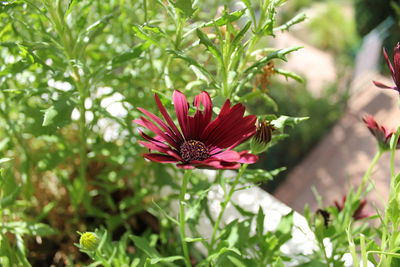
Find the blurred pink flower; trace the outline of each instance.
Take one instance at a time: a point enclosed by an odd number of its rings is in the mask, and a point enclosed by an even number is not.
[[[354,212],[352,216],[354,219],[355,220],[360,220],[371,216],[374,215],[370,213],[365,211],[364,208],[367,203],[367,201],[368,200],[365,199],[361,200],[357,208]],[[339,212],[343,210],[345,205],[346,200],[346,196],[343,196],[341,203],[337,202],[339,201],[334,201],[334,205],[335,205]]]
[[[256,130],[256,116],[252,115],[244,116],[245,108],[242,104],[238,104],[231,106],[230,100],[226,100],[220,112],[216,118],[212,121],[212,102],[208,92],[202,92],[194,98],[195,115],[189,116],[189,104],[184,94],[176,90],[173,93],[173,99],[176,115],[179,123],[180,129],[176,126],[157,95],[155,93],[155,100],[164,120],[144,109],[137,108],[148,117],[142,117],[133,121],[155,133],[156,137],[151,137],[140,131],[141,136],[149,142],[139,141],[139,143],[151,150],[157,151],[159,153],[150,153],[144,154],[144,157],[152,161],[163,163],[177,163],[178,167],[186,169],[200,168],[221,169],[235,169],[239,168],[241,163],[253,164],[257,161],[258,157],[245,151],[238,152],[231,150],[255,134]]]
[[[378,87],[386,89],[393,89],[399,92],[400,94],[400,43],[396,43],[398,44],[394,47],[393,64],[392,66],[392,64],[388,57],[387,52],[385,48],[383,49],[383,53],[386,61],[391,73],[392,78],[395,84],[395,86],[389,86],[382,83],[381,82],[373,81],[374,84]]]
[[[393,129],[389,129],[386,127],[378,124],[374,118],[373,116],[369,115],[363,117],[363,120],[367,127],[374,136],[378,142],[379,145],[383,148],[388,149],[389,147],[389,143],[392,136],[396,131]],[[399,142],[398,141],[397,148],[397,149],[400,148]]]

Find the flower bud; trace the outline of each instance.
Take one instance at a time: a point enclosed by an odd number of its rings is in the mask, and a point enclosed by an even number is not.
[[[93,251],[96,250],[97,246],[98,246],[100,241],[98,237],[95,233],[91,232],[86,232],[81,235],[79,243],[82,248],[89,251]]]
[[[259,154],[267,150],[269,142],[271,141],[272,137],[272,133],[275,129],[275,127],[269,122],[265,120],[259,120],[258,123],[256,133],[251,141],[251,149],[254,154]]]

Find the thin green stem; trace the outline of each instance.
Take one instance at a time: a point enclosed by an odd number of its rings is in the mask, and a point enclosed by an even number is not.
[[[390,158],[390,162],[391,178],[391,186],[395,176],[395,155],[397,144],[399,140],[399,134],[396,133],[394,143],[394,148],[391,149]]]
[[[79,99],[78,106],[80,113],[80,117],[78,122],[79,128],[79,154],[80,158],[79,173],[79,179],[80,181],[79,188],[75,188],[77,194],[77,198],[73,198],[73,201],[76,205],[82,202],[86,196],[87,185],[86,180],[87,158],[87,141],[86,120],[85,113],[86,115],[85,101],[87,97],[87,83],[83,81],[80,72],[80,70],[77,65],[77,61],[79,61],[79,53],[83,53],[80,51],[76,51],[76,42],[70,29],[64,19],[61,8],[57,10],[53,2],[45,0],[50,14],[50,19],[53,24],[55,29],[61,40],[65,53],[66,58],[68,59],[69,65],[72,71],[71,74],[77,90],[79,94]],[[89,203],[83,201],[85,205]]]
[[[386,207],[385,214],[382,227],[381,251],[385,251],[388,248],[389,251],[395,247],[395,243],[397,239],[397,235],[398,223],[390,225],[388,211],[392,203],[392,199],[397,197],[396,190],[395,177],[396,179],[395,170],[395,154],[399,137],[398,130],[394,138],[395,138],[394,142],[391,148],[390,163],[390,167],[391,175],[390,182],[389,195],[388,206]],[[384,256],[380,258],[379,266],[390,266],[392,258],[390,254],[381,254]],[[389,233],[392,232],[392,234]]]
[[[356,199],[359,199],[361,195],[365,188],[365,186],[367,182],[370,178],[373,170],[378,161],[382,155],[383,154],[383,150],[379,149],[377,153],[375,155],[369,167],[363,177],[360,185],[358,188],[356,195]]]
[[[326,261],[327,266],[329,267],[331,262],[331,261],[326,252],[325,245],[323,244],[323,240],[319,240],[318,238],[318,244]]]
[[[192,266],[191,265],[189,255],[188,247],[186,241],[186,234],[185,223],[186,225],[185,216],[185,196],[190,175],[191,175],[191,171],[190,170],[186,170],[184,174],[180,193],[179,198],[179,226],[181,242],[185,260],[185,265],[188,267]]]
[[[241,177],[248,166],[248,164],[243,164],[239,170],[239,171],[227,195],[225,195],[225,199],[224,200],[221,204],[221,210],[215,222],[211,238],[210,248],[213,249],[215,244],[217,232],[219,228],[219,225],[224,214],[226,208],[231,199],[233,194],[235,191],[236,187],[238,184]]]

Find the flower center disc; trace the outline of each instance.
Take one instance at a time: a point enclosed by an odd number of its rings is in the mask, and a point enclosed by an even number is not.
[[[188,162],[196,160],[201,161],[209,157],[210,156],[207,147],[202,142],[194,140],[188,140],[183,143],[180,147],[180,152],[181,156],[184,161],[184,162]]]

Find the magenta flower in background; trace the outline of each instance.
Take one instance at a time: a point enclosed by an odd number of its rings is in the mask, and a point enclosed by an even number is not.
[[[382,83],[381,82],[373,81],[374,84],[378,87],[386,89],[393,89],[399,92],[400,94],[400,43],[396,43],[398,44],[394,47],[393,64],[392,66],[392,64],[388,57],[387,52],[385,48],[383,49],[383,53],[386,61],[391,73],[392,78],[395,84],[395,86],[389,86]]]
[[[395,130],[393,129],[389,129],[386,127],[378,124],[372,115],[368,115],[364,117],[363,116],[363,120],[366,125],[372,134],[376,139],[381,147],[387,149],[389,148],[389,144],[391,137],[395,132]],[[398,143],[396,148],[400,148],[400,144]]]
[[[359,205],[355,211],[354,212],[352,216],[354,220],[360,220],[372,216],[372,214],[368,212],[367,213],[364,209],[365,205],[366,207],[367,201],[368,200],[364,199],[360,201]],[[343,210],[345,205],[346,200],[346,196],[343,196],[341,203],[337,202],[339,201],[334,201],[334,205],[335,205],[339,212]]]
[[[142,117],[133,121],[155,133],[155,137],[151,137],[140,131],[140,135],[148,142],[142,141],[138,143],[158,153],[150,153],[144,154],[144,157],[152,161],[163,163],[177,163],[178,167],[186,169],[199,168],[222,169],[235,169],[239,168],[241,163],[253,164],[257,161],[258,157],[245,151],[238,152],[231,150],[255,134],[256,130],[256,116],[252,115],[244,116],[245,108],[242,104],[238,104],[231,106],[230,100],[226,100],[220,112],[216,118],[212,121],[212,102],[208,92],[203,92],[196,96],[193,104],[196,111],[193,116],[189,116],[189,104],[184,94],[176,90],[173,93],[173,100],[175,111],[180,127],[177,127],[161,102],[158,96],[155,93],[155,100],[164,120],[144,109],[137,108],[148,117]]]

